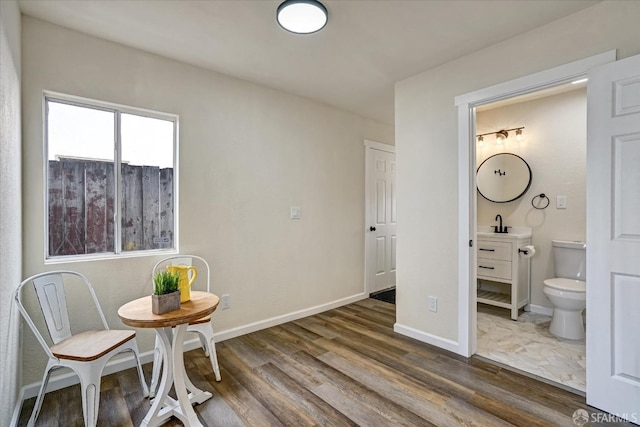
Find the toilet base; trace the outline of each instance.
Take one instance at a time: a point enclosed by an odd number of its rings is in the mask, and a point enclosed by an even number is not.
[[[582,310],[576,311],[575,310],[571,311],[554,308],[553,316],[549,328],[550,333],[560,338],[575,340],[581,340],[585,338],[585,330],[582,315]]]

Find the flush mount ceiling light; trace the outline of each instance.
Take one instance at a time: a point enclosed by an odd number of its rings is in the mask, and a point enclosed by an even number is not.
[[[314,0],[286,0],[278,7],[276,16],[278,24],[287,31],[298,34],[308,34],[316,32],[322,29],[326,25],[328,18],[328,12],[324,5],[318,1]]]

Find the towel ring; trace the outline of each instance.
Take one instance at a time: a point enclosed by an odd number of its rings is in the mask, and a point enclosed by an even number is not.
[[[540,210],[546,209],[549,206],[550,202],[549,198],[548,198],[544,192],[540,194],[533,197],[531,203],[534,208]],[[546,203],[545,205],[540,207],[538,206],[534,203],[536,199],[539,199],[539,203],[546,199]]]

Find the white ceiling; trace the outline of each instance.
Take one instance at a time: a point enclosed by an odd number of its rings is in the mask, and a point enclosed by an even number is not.
[[[390,0],[322,0],[329,12],[329,22],[322,31],[309,35],[293,35],[281,29],[275,21],[275,11],[281,0],[144,1],[70,0],[19,0],[22,13],[102,38],[292,93],[388,123],[393,124],[393,87],[395,82],[530,30],[595,4],[598,1],[482,0]]]

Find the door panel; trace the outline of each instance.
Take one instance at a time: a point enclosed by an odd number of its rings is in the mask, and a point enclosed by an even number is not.
[[[376,181],[376,195],[375,199],[376,211],[376,225],[381,224],[383,225],[386,224],[386,181],[380,179]]]
[[[640,335],[637,330],[640,323],[640,224],[640,55],[595,68],[589,72],[588,98],[587,196],[587,403],[591,405],[634,422],[640,422]]]
[[[384,236],[377,236],[375,240],[376,244],[376,259],[375,270],[376,276],[384,275],[386,272],[386,264],[385,260],[386,250],[386,242]]]
[[[615,202],[614,207],[614,229],[616,238],[640,239],[640,198],[637,194],[640,190],[640,169],[639,165],[640,153],[640,133],[614,138],[614,198]]]
[[[640,347],[640,334],[638,334],[638,325],[640,325],[640,312],[637,306],[640,301],[640,277],[617,274],[613,274],[613,311],[615,316],[613,324],[614,328],[613,368],[612,372],[615,377],[628,380],[632,383],[640,384],[640,362],[637,357]]]

